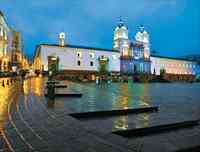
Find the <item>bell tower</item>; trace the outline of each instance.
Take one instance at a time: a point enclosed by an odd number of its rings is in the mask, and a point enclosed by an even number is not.
[[[66,33],[63,32],[59,33],[59,44],[60,46],[64,46],[65,44],[65,34]]]
[[[143,25],[140,25],[139,30],[136,34],[135,37],[136,44],[142,45],[143,47],[144,58],[147,59],[150,57],[150,46],[149,35],[147,31],[146,32]]]
[[[130,55],[129,51],[130,53],[130,42],[128,36],[128,29],[125,25],[121,18],[120,18],[119,22],[117,26],[114,31],[113,44],[113,48],[114,50],[118,50],[123,58],[123,56],[128,56]]]

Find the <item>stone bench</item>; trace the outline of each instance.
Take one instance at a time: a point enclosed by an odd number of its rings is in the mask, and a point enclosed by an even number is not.
[[[165,124],[153,126],[141,128],[129,129],[125,130],[121,130],[113,131],[112,133],[125,137],[129,137],[142,136],[153,134],[160,133],[168,131],[174,131],[174,130],[186,128],[195,126],[199,124],[199,120],[190,120],[188,121],[177,122],[175,123]]]
[[[153,106],[149,107],[135,108],[126,109],[110,110],[96,111],[90,112],[74,113],[69,114],[69,115],[79,119],[83,118],[87,118],[102,117],[114,116],[119,115],[135,114],[140,113],[153,112],[157,112],[159,108],[157,107],[159,106]]]

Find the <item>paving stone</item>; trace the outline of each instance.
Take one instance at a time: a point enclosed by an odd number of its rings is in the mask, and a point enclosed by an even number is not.
[[[192,147],[199,146],[200,144],[200,136],[198,135],[194,135],[196,136],[186,136],[188,137],[182,136],[176,137],[175,139],[171,138],[170,138],[169,142],[172,143],[174,144],[172,145],[175,145],[177,150],[183,149],[187,149],[188,147]]]
[[[25,100],[24,95],[20,95],[19,110],[18,112],[13,102],[11,110],[12,118],[17,127],[27,141],[32,145],[34,149],[29,149],[13,128],[13,127],[9,121],[6,125],[9,139],[16,152],[80,152],[127,152],[131,151],[150,152],[155,152],[159,151],[165,152],[172,151],[193,146],[198,145],[200,140],[200,127],[196,127],[188,130],[178,130],[174,132],[169,132],[161,134],[128,139],[116,135],[110,134],[113,128],[108,129],[106,133],[105,130],[106,126],[99,124],[100,120],[93,120],[96,126],[91,126],[92,123],[88,120],[87,124],[83,121],[77,120],[67,115],[73,111],[66,106],[59,108],[48,108],[46,99],[35,95],[31,93],[30,96],[27,96],[28,102],[28,112],[25,108],[26,106],[23,100]],[[182,119],[186,116],[180,115],[172,110],[170,114],[168,115],[165,113],[170,111],[165,108],[160,110],[160,115],[156,114],[149,114],[149,125],[167,122]],[[132,116],[133,120],[127,120],[130,126],[136,126],[136,123],[144,124],[144,115],[138,115],[136,116]],[[26,126],[23,120],[25,120],[36,133],[42,137],[42,139],[38,139],[34,133]],[[166,105],[169,109],[175,106],[173,102]],[[105,125],[109,120],[113,125],[113,118],[105,119]],[[158,99],[164,101],[164,97],[158,97]],[[65,102],[64,99],[57,101],[60,102]],[[186,105],[183,109],[187,109]],[[138,95],[138,101],[140,98]],[[189,112],[188,115],[192,115]]]
[[[143,152],[170,152],[176,150],[176,147],[172,144],[166,140],[165,141],[164,136],[158,136],[160,137],[155,137],[157,138],[153,137],[143,138],[141,145],[141,147],[140,151]]]

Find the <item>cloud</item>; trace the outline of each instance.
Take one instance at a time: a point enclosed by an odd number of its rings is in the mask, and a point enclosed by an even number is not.
[[[188,4],[188,0],[128,0],[124,1],[118,0],[45,0],[16,0],[15,4],[13,1],[1,0],[0,6],[6,13],[6,15],[11,26],[23,32],[25,43],[25,48],[31,52],[33,52],[36,44],[43,42],[50,43],[57,43],[57,34],[62,31],[66,32],[68,43],[87,45],[112,48],[112,40],[113,30],[115,27],[120,16],[122,16],[128,26],[131,37],[133,37],[136,31],[137,25],[141,24],[145,24],[151,33],[152,42],[155,47],[164,48],[163,44],[157,42],[165,35],[165,36],[168,41],[169,45],[182,45],[182,42],[175,44],[173,44],[170,33],[177,32],[173,30],[169,30],[173,25],[183,23],[181,16],[186,12],[190,15],[190,10],[187,10]],[[198,4],[192,4],[189,8],[194,8]],[[188,15],[187,21],[192,20],[190,16]],[[181,39],[178,34],[173,37]],[[169,31],[166,34],[165,28]],[[177,31],[181,32],[180,29],[176,29]],[[162,28],[159,32],[158,28]]]

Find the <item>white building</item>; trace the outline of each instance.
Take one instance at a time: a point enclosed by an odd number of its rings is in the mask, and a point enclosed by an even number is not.
[[[164,69],[167,74],[186,75],[200,75],[200,66],[197,62],[179,58],[166,57],[158,56],[152,56],[150,57],[151,63],[151,73],[153,74],[160,75],[160,71]]]
[[[51,71],[50,66],[52,62],[56,63],[56,66],[59,71],[71,71],[87,73],[91,73],[93,74],[99,70],[102,62],[106,61],[107,68],[109,72],[116,73],[127,74],[131,75],[139,73],[153,74],[160,75],[160,71],[165,70],[166,74],[179,75],[200,75],[200,65],[195,61],[191,61],[179,58],[175,58],[158,56],[150,56],[150,35],[144,28],[144,26],[140,26],[139,30],[137,32],[134,37],[134,41],[129,40],[129,33],[128,29],[121,19],[117,25],[114,31],[113,38],[113,50],[107,49],[70,45],[65,45],[65,34],[60,32],[59,37],[59,44],[54,45],[48,44],[42,44],[37,47],[35,57],[34,56],[33,68],[34,70],[47,71]]]
[[[114,31],[113,40],[113,48],[114,50],[118,50],[119,51],[121,56],[130,56],[130,42],[128,33],[128,29],[124,24],[122,20],[120,18],[120,21]]]
[[[144,55],[144,58],[147,59],[150,57],[150,40],[148,32],[144,30],[144,26],[142,25],[141,24],[140,29],[136,34],[135,36],[136,44],[141,44],[144,48],[144,53],[143,51]]]
[[[60,38],[60,41],[59,45],[55,44],[42,44],[37,47],[36,52],[34,59],[33,65],[33,69],[37,70],[48,71],[50,67],[49,67],[51,60],[57,60],[57,64],[59,72],[60,71],[74,71],[81,72],[94,73],[98,71],[100,67],[100,63],[104,61],[107,62],[107,70],[113,73],[119,73],[120,71],[120,55],[119,51],[106,49],[89,47],[72,45],[65,45],[63,41],[63,34],[61,34],[59,38]]]
[[[4,14],[0,11],[0,72],[5,72],[16,71],[16,63],[20,63],[21,62],[22,54],[22,48],[21,33],[16,31],[12,28],[10,27],[6,21]]]
[[[11,29],[8,25],[4,17],[4,15],[0,10],[0,71],[8,71],[9,69],[9,62],[11,61],[12,49],[12,33]]]

